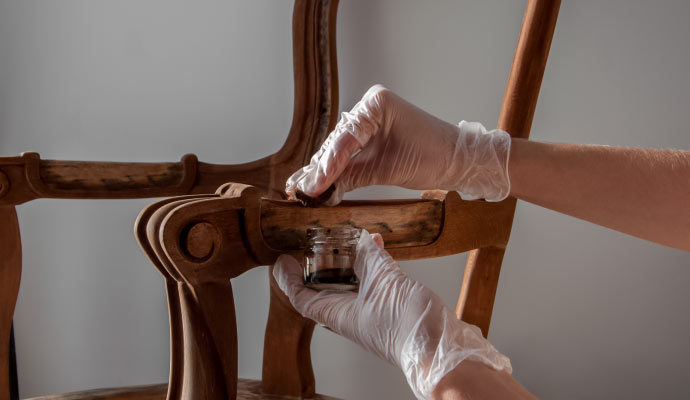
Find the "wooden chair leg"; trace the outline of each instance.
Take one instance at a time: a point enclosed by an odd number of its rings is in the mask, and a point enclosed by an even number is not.
[[[2,206],[0,210],[0,399],[10,399],[10,340],[13,316],[17,298],[21,276],[21,242],[18,221],[15,206]]]
[[[528,138],[536,106],[540,88],[557,19],[561,0],[528,0],[520,34],[505,94],[497,127],[518,138]],[[488,335],[489,327],[502,260],[505,249],[488,247],[474,250],[468,258],[461,293],[456,311],[457,316],[468,322],[479,326],[484,336]],[[502,226],[502,232],[509,234],[512,227],[512,216],[510,222]],[[516,202],[513,198],[510,213],[514,213]]]
[[[204,221],[196,221],[177,227],[175,216],[188,205],[219,197],[217,195],[177,197],[154,204],[142,212],[135,231],[142,246],[166,280],[169,298],[171,329],[171,377],[168,399],[235,399],[237,392],[237,336],[233,294],[230,281],[232,266],[227,264],[208,266],[203,263],[218,249],[219,239],[217,229]],[[232,237],[232,242],[244,253],[237,213],[231,209],[229,215],[236,219],[224,226],[224,233]]]
[[[468,323],[476,325],[481,329],[483,336],[487,337],[492,314],[494,301],[503,257],[506,249],[498,248],[485,248],[473,250],[469,253],[463,280],[463,284],[456,311],[457,317]]]
[[[166,258],[159,242],[155,240],[149,242],[149,237],[156,237],[155,233],[159,231],[162,218],[168,211],[186,200],[213,197],[212,195],[193,195],[166,199],[153,203],[142,210],[137,219],[134,229],[135,236],[141,247],[151,262],[164,277],[169,313],[170,335],[170,372],[167,399],[180,399],[182,392],[183,376],[182,372],[184,364],[183,356],[184,352],[182,310],[178,287],[179,277]],[[156,212],[163,209],[157,218],[152,218]]]
[[[273,277],[273,266],[269,269],[270,291],[270,305],[264,343],[262,378],[262,392],[269,394],[307,398],[315,396],[315,380],[312,367],[310,349],[311,339],[315,325],[313,321],[304,318],[293,308]]]
[[[184,338],[184,379],[180,398],[188,400],[201,399],[235,399],[237,392],[237,337],[234,301],[230,280],[226,282],[212,282],[195,285],[180,283],[179,288]]]

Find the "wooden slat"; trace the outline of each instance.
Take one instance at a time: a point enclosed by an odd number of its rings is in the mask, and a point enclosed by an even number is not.
[[[387,249],[397,260],[406,260],[438,257],[468,251],[475,248],[489,246],[501,248],[506,246],[509,233],[502,228],[511,221],[514,199],[510,198],[503,202],[491,203],[480,201],[462,201],[456,192],[441,192],[434,199],[406,200],[345,201],[334,207],[303,207],[296,202],[261,199],[260,238],[273,252],[260,248],[253,249],[258,260],[269,264],[273,253],[288,252],[298,255],[306,241],[306,228],[318,226],[328,227],[347,226],[366,229],[372,233],[381,233]],[[251,223],[249,217],[255,213],[253,204],[244,204],[247,210],[247,223]],[[249,231],[250,238],[256,236],[256,232]]]
[[[111,191],[136,190],[151,187],[163,188],[168,187],[174,187],[182,181],[184,172],[182,163],[122,163],[59,161],[43,160],[40,164],[40,177],[47,187],[54,190],[90,190],[88,189]]]
[[[431,243],[440,234],[443,215],[442,201],[432,200],[366,201],[345,201],[336,207],[322,207],[316,208],[304,207],[294,201],[272,201],[265,198],[261,203],[261,233],[269,246],[275,249],[288,251],[303,248],[306,243],[306,229],[313,227],[350,227],[366,229],[372,233],[381,233],[388,248],[411,246],[419,246]]]
[[[560,4],[560,0],[529,0],[527,6],[499,119],[498,128],[509,132],[513,137],[528,138],[536,106],[540,88],[557,19]],[[471,252],[466,265],[465,274],[456,312],[458,317],[469,323],[477,325],[486,337],[488,333],[504,250],[500,248],[481,248]],[[512,225],[512,218],[502,229],[509,235]],[[514,213],[514,206],[511,215]]]
[[[388,250],[397,259],[419,259],[455,254],[480,247],[505,247],[509,234],[502,228],[509,223],[515,200],[511,198],[499,203],[479,201],[463,201],[456,192],[444,193],[444,200],[388,200],[344,202],[334,207],[305,208],[295,201],[277,201],[261,197],[261,191],[250,186],[240,185],[243,191],[228,191],[233,197],[213,197],[181,201],[178,206],[168,210],[160,229],[166,257],[174,264],[184,265],[193,273],[190,278],[197,282],[210,281],[235,277],[258,265],[271,265],[282,252],[299,257],[303,255],[305,231],[310,226],[356,226],[382,233]],[[190,238],[189,232],[200,225],[211,234]],[[151,235],[158,235],[159,231],[152,231]]]

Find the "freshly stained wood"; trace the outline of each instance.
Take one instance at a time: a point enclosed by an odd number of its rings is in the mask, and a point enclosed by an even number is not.
[[[316,197],[312,197],[308,196],[300,190],[296,190],[295,194],[297,198],[304,206],[311,207],[316,207],[322,205],[327,202],[336,188],[335,184],[332,184],[321,194]]]
[[[440,234],[443,215],[443,206],[441,201],[433,200],[369,201],[345,201],[334,207],[305,207],[295,201],[276,201],[265,199],[261,203],[261,233],[267,244],[274,249],[287,251],[304,248],[306,241],[306,229],[313,227],[351,227],[365,229],[372,233],[381,233],[388,248],[418,246],[431,243]]]

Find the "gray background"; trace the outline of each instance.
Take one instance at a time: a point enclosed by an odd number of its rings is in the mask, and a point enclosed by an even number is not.
[[[277,150],[288,132],[292,110],[291,1],[74,0],[0,0],[0,155],[13,155],[30,149],[49,159],[172,161],[191,151],[207,162],[234,163],[249,161]],[[498,290],[490,340],[512,359],[516,376],[528,389],[543,398],[690,398],[690,316],[690,254],[649,243],[520,202]],[[168,371],[168,327],[162,281],[136,245],[131,231],[137,212],[152,200],[120,201],[35,201],[19,207],[24,249],[24,271],[15,320],[22,397],[97,387],[165,382]],[[690,149],[687,120],[690,109],[690,3],[684,1],[568,0],[563,3],[532,131],[535,140]],[[348,110],[371,84],[382,83],[446,121],[473,120],[495,127],[525,4],[520,1],[479,0],[438,2],[342,0],[338,28],[341,107]],[[331,333],[317,328],[312,344],[318,391],[350,399],[413,398],[398,370]],[[241,376],[259,378],[263,335],[268,305],[266,267],[245,274],[234,282],[238,314]],[[465,255],[403,264],[411,275],[432,287],[454,308],[461,280]],[[352,194],[356,197],[409,197],[417,193],[376,187]]]

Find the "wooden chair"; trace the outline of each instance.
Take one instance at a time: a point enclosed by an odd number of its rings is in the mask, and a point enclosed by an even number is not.
[[[270,265],[281,252],[299,255],[307,225],[354,225],[382,234],[392,255],[398,259],[419,259],[470,251],[457,310],[458,317],[479,326],[487,335],[501,262],[510,232],[516,201],[513,197],[499,203],[461,200],[455,192],[425,191],[422,200],[352,201],[330,208],[306,208],[283,199],[284,182],[289,174],[306,163],[335,124],[338,99],[335,36],[337,0],[296,0],[293,13],[293,47],[295,90],[293,122],[285,144],[277,153],[250,163],[238,165],[216,165],[199,162],[194,155],[185,155],[179,163],[114,163],[41,160],[35,152],[0,159],[0,327],[0,399],[9,398],[9,337],[21,272],[21,245],[15,206],[37,198],[74,198],[87,199],[177,196],[159,201],[141,211],[134,230],[142,248],[166,280],[171,330],[171,363],[169,384],[135,388],[109,389],[43,397],[66,399],[94,398],[125,399],[192,398],[211,399],[305,397],[316,397],[310,357],[310,339],[315,325],[297,314],[271,278],[269,316],[265,334],[262,382],[237,379],[237,340],[231,279],[258,265]],[[517,137],[528,137],[558,11],[560,0],[528,0],[521,31],[498,126]]]

